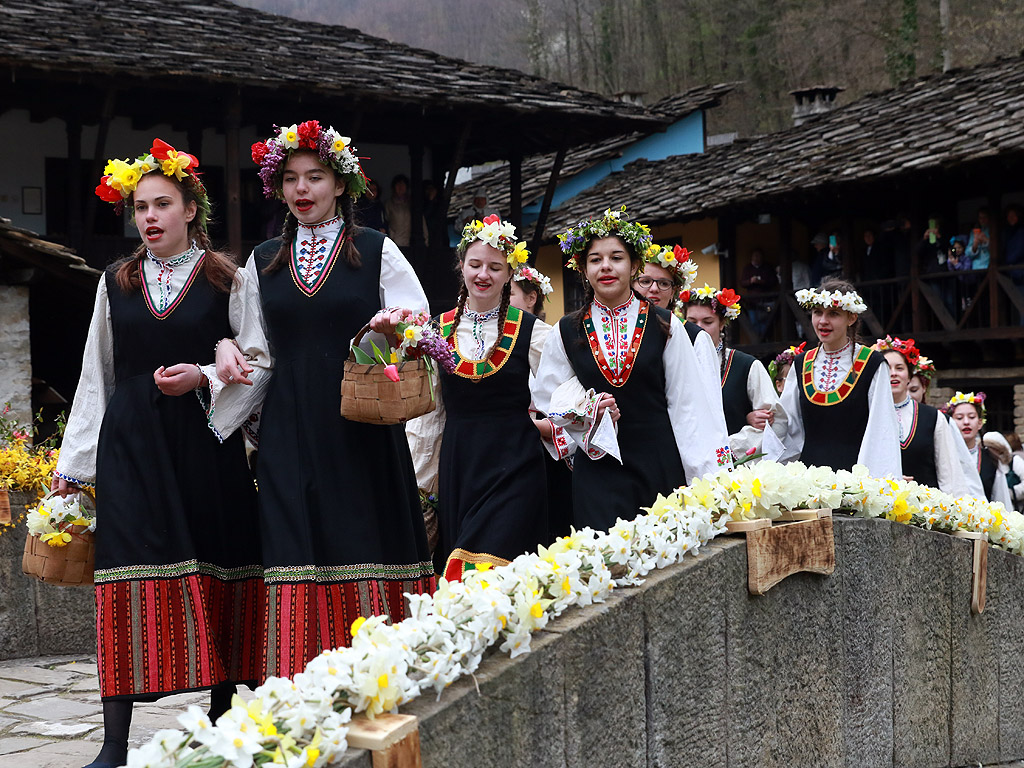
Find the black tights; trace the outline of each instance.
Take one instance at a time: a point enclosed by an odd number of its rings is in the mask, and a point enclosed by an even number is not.
[[[104,740],[99,754],[86,768],[101,768],[121,766],[127,762],[128,741],[133,709],[133,700],[117,700],[103,701]],[[232,695],[236,692],[236,684],[229,682],[224,682],[211,689],[209,717],[213,723],[230,708]],[[138,697],[139,702],[148,702],[157,700],[160,696]]]

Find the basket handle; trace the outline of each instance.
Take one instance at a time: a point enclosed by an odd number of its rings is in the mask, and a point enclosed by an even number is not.
[[[349,358],[348,359],[353,362],[355,361],[355,356],[352,347],[358,346],[367,332],[371,330],[370,323],[366,323],[359,331],[353,339],[350,346]],[[398,338],[396,334],[391,334],[391,338],[396,342],[392,346],[398,346]]]

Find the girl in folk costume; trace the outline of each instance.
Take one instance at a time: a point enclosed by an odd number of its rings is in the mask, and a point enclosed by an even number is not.
[[[584,278],[586,302],[581,309],[564,317],[549,336],[533,390],[536,407],[561,426],[565,426],[579,446],[573,470],[574,525],[606,529],[619,517],[633,518],[660,493],[666,493],[692,479],[733,463],[721,409],[706,394],[699,363],[681,323],[670,312],[635,296],[630,285],[643,267],[642,256],[651,242],[647,227],[627,220],[624,213],[608,210],[600,218],[584,221],[558,237],[571,266]]]
[[[723,333],[726,326],[740,315],[740,296],[731,289],[716,290],[705,283],[703,287],[694,291],[687,291],[681,296],[688,320],[708,333],[716,347],[720,376],[724,412],[733,455],[744,455],[751,449],[760,452],[766,429],[771,429],[779,439],[774,444],[779,445],[786,434],[787,418],[771,378],[760,361],[747,353],[725,347]],[[782,448],[770,452],[770,458],[778,458]]]
[[[133,701],[150,701],[170,693],[212,688],[211,721],[228,709],[236,682],[256,682],[261,676],[258,646],[263,621],[260,540],[250,521],[256,498],[240,432],[235,431],[264,386],[270,361],[262,334],[251,328],[249,302],[257,287],[225,256],[211,250],[206,228],[211,205],[198,175],[198,159],[157,139],[148,153],[133,161],[111,160],[95,193],[119,211],[128,205],[143,241],[135,253],[111,266],[100,279],[79,382],[53,485],[61,494],[95,482],[100,500],[95,565],[99,677],[104,719],[104,744],[92,767],[119,766],[125,762]],[[234,335],[253,365],[253,389],[221,394],[217,416],[208,422],[192,394],[206,391],[209,375],[194,362],[211,358],[214,345],[223,335]]]
[[[908,393],[910,397],[920,403],[924,403],[930,385],[936,371],[933,361],[923,355],[919,355],[917,362],[913,364],[913,368],[908,389]]]
[[[693,288],[697,274],[697,267],[688,250],[678,245],[670,247],[651,243],[645,251],[643,272],[633,280],[633,290],[642,298],[646,298],[652,305],[666,309],[675,314],[682,323],[705,375],[706,394],[712,402],[721,400],[718,373],[719,367],[718,356],[710,336],[697,325],[687,321],[679,300]]]
[[[849,282],[827,278],[818,290],[804,289],[796,292],[797,301],[811,312],[812,325],[819,340],[819,345],[797,356],[788,375],[782,397],[782,404],[789,420],[786,439],[787,457],[800,457],[803,463],[849,470],[856,464],[864,464],[874,476],[902,477],[899,432],[885,361],[882,355],[855,341],[859,315],[868,309]]]
[[[548,507],[549,541],[570,533],[572,522],[572,484],[571,465],[575,444],[568,432],[531,407],[531,413],[535,416],[534,424],[540,432],[551,459],[545,463]],[[524,264],[515,269],[512,280],[511,305],[525,311],[533,313],[540,319],[544,320],[543,302],[553,289],[549,278],[530,265]],[[535,376],[531,372],[530,381],[531,387]]]
[[[1024,498],[1024,488],[1018,481],[1011,489],[1006,479],[1012,469],[1014,477],[1019,479],[1024,472],[1019,457],[1014,457],[1005,438],[997,431],[982,433],[986,421],[985,392],[958,392],[946,403],[945,410],[962,434],[982,483],[985,496],[989,501],[1002,503],[1006,509],[1012,509],[1015,499]],[[1012,463],[1015,458],[1018,463],[1016,467]]]
[[[769,365],[767,371],[772,380],[780,397],[784,389],[785,381],[792,366],[794,359],[799,355],[804,352],[806,346],[806,342],[802,342],[796,346],[791,346],[779,353]]]
[[[909,396],[908,389],[911,373],[921,354],[912,341],[888,337],[877,341],[873,348],[882,353],[888,364],[891,388],[897,416],[902,457],[902,468],[905,478],[943,491],[957,497],[967,494],[967,487],[954,443],[957,438],[951,431],[949,423],[937,409],[916,401]]]
[[[547,540],[547,506],[545,494],[543,448],[529,413],[530,399],[529,376],[536,371],[550,326],[510,304],[513,270],[528,259],[524,243],[516,243],[514,226],[494,215],[466,224],[458,249],[461,284],[457,307],[439,317],[441,330],[455,354],[454,373],[440,372],[440,396],[434,411],[406,425],[417,464],[420,488],[438,491],[439,542],[433,557],[437,570],[450,580],[459,580],[465,569],[484,564],[504,564]]]
[[[384,614],[399,622],[406,614],[404,593],[426,593],[435,587],[411,457],[402,427],[357,423],[340,417],[340,384],[351,341],[368,319],[375,332],[393,333],[399,321],[428,304],[414,271],[393,242],[377,231],[355,226],[352,203],[365,191],[366,180],[349,139],[313,120],[284,128],[252,148],[267,197],[282,199],[289,208],[282,236],[256,246],[244,269],[259,284],[262,318],[276,363],[260,417],[257,475],[267,598],[264,675],[292,676],[325,649],[349,644],[352,621],[365,615]],[[245,374],[246,364],[232,343],[218,345],[218,374],[224,381]]]

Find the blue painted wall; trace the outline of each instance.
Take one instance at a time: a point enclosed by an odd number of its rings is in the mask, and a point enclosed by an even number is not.
[[[567,200],[596,185],[612,173],[621,171],[628,163],[641,159],[655,161],[662,160],[670,156],[704,152],[704,111],[697,111],[672,124],[665,132],[657,133],[641,139],[625,148],[621,156],[590,167],[569,178],[563,179],[557,186],[552,203],[552,209],[556,209]],[[524,224],[535,222],[542,204],[539,200],[523,208]]]

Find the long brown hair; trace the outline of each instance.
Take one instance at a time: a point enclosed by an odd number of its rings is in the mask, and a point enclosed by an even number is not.
[[[188,225],[187,234],[190,241],[194,241],[198,248],[205,250],[202,271],[205,278],[216,291],[227,293],[237,284],[237,263],[226,254],[213,250],[207,230],[196,215]],[[144,243],[140,244],[131,255],[115,263],[112,267],[114,271],[116,283],[123,293],[130,294],[140,289],[142,284],[141,273],[141,263],[145,256],[147,249]],[[190,185],[184,184],[171,177],[181,193],[184,207],[199,202],[195,192]],[[127,201],[128,208],[133,209],[134,195],[130,195]]]
[[[354,200],[344,191],[337,199],[336,214],[340,214],[344,221],[344,242],[342,248],[342,257],[351,268],[361,268],[361,257],[353,239],[361,229],[356,219]],[[291,256],[291,246],[298,228],[298,220],[289,212],[285,218],[281,236],[282,242],[277,252],[263,271],[266,275],[275,272],[287,264]],[[334,169],[322,163],[317,155],[317,160],[328,174],[337,181],[338,177]],[[297,150],[316,155],[311,150]]]

